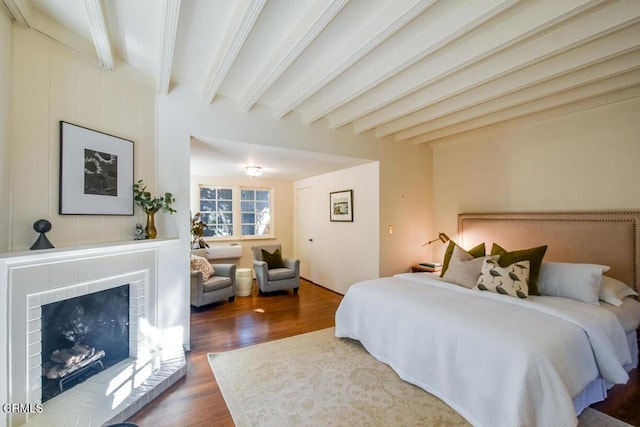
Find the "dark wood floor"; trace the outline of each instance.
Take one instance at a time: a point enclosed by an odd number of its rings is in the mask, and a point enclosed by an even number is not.
[[[234,425],[208,363],[207,353],[229,350],[322,329],[334,326],[334,314],[343,296],[303,280],[298,293],[285,292],[258,296],[255,285],[252,297],[236,297],[233,303],[220,303],[197,309],[191,308],[191,351],[188,355],[188,372],[186,377],[178,382],[129,420],[141,427],[228,426]]]
[[[334,313],[343,296],[303,280],[298,295],[286,292],[260,297],[255,290],[251,297],[236,297],[235,302],[215,304],[201,309],[192,308],[191,323],[191,351],[188,355],[188,374],[129,420],[141,427],[177,427],[234,426],[231,417],[207,361],[207,353],[223,351],[247,346],[334,326]],[[634,369],[628,385],[613,387],[607,401],[594,405],[596,409],[636,426],[640,426],[640,369]]]

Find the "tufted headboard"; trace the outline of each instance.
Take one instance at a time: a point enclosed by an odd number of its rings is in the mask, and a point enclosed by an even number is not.
[[[622,212],[531,212],[509,213],[463,213],[458,215],[458,228],[460,244],[467,249],[485,241],[489,252],[494,241],[509,251],[544,245],[548,247],[543,261],[604,264],[611,267],[607,274],[628,284],[636,290],[640,292],[640,212],[624,211]]]

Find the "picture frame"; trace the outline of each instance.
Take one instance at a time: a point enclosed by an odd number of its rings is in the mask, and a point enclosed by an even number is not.
[[[60,120],[59,215],[115,215],[126,216],[134,214],[133,186],[134,176],[134,142],[129,140],[90,129]]]
[[[342,190],[344,191],[330,192],[330,221],[335,222],[353,222],[353,190]]]

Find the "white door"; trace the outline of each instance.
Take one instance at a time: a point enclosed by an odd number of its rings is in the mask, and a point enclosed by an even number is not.
[[[297,241],[298,259],[300,259],[300,273],[302,277],[313,282],[314,280],[312,261],[313,257],[313,211],[313,187],[306,187],[297,189],[297,220],[298,228],[296,233]]]

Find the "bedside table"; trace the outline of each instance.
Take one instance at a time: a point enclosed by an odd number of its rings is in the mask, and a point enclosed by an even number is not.
[[[440,272],[441,268],[434,269],[434,268],[424,266],[417,264],[415,264],[411,266],[411,271],[412,273],[421,272]]]

